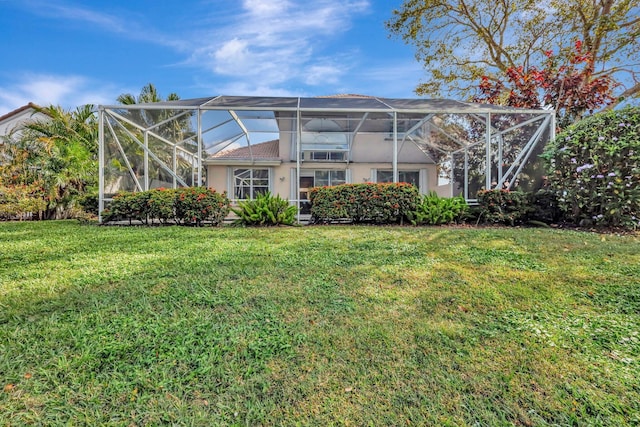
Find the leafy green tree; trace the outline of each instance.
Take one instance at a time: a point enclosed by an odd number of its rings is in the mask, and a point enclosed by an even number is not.
[[[43,113],[49,118],[35,120],[25,124],[24,131],[18,136],[12,135],[6,138],[2,147],[2,164],[0,168],[0,179],[3,185],[8,186],[26,185],[39,187],[46,202],[46,208],[43,213],[43,219],[65,217],[80,196],[97,185],[97,122],[92,105],[85,105],[73,111],[65,111],[60,106],[39,107],[38,111]]]
[[[526,70],[533,65],[541,66],[553,46],[557,56],[570,55],[576,40],[584,42],[584,50],[592,54],[594,73],[589,77],[595,79],[608,74],[618,84],[615,103],[640,95],[640,71],[636,65],[640,52],[640,2],[635,0],[552,0],[541,2],[534,0],[405,0],[400,8],[393,11],[393,16],[386,24],[391,34],[399,36],[408,44],[416,46],[416,58],[422,62],[427,73],[427,81],[419,85],[415,91],[419,94],[439,95],[445,93],[458,96],[467,96],[483,75],[493,79],[510,68],[522,67]]]

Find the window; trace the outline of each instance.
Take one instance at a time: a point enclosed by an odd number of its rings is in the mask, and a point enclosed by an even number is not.
[[[333,186],[343,184],[346,182],[346,174],[345,170],[316,170],[314,173],[315,183],[314,181],[314,186]]]
[[[419,171],[404,171],[400,170],[402,171],[398,171],[398,182],[404,182],[409,183],[419,188],[420,179],[420,175]],[[393,182],[393,171],[387,170],[376,170],[376,182],[383,183],[389,183]]]
[[[236,200],[253,199],[258,195],[267,193],[270,189],[269,175],[269,169],[233,169],[233,195]]]
[[[346,157],[346,152],[342,151],[311,151],[309,156],[309,160],[320,161],[345,161]]]

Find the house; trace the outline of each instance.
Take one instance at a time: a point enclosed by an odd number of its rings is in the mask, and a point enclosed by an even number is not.
[[[545,143],[554,136],[554,111],[532,110],[446,100],[382,98],[358,95],[336,95],[325,97],[257,97],[227,96],[131,105],[99,106],[100,128],[100,211],[117,191],[143,191],[151,188],[203,185],[227,192],[233,202],[254,198],[258,194],[270,191],[298,205],[302,218],[309,213],[308,195],[311,188],[318,186],[368,182],[408,182],[415,185],[421,193],[435,192],[442,196],[462,195],[472,203],[477,191],[484,188],[501,188],[518,177],[523,188],[539,185],[543,174],[536,160]]]
[[[393,168],[389,161],[392,146],[390,134],[371,135],[364,144],[353,143],[351,136],[332,118],[311,119],[303,128],[299,179],[295,151],[290,138],[283,134],[281,138],[252,145],[222,150],[204,160],[208,187],[226,190],[232,201],[251,199],[258,193],[270,192],[300,203],[300,214],[310,214],[309,189],[319,186],[330,186],[348,183],[377,182],[393,182]],[[398,181],[414,184],[423,195],[433,190],[444,196],[452,195],[449,183],[438,185],[438,168],[434,161],[429,158],[414,144],[404,144],[398,151]]]
[[[13,135],[15,136],[19,135],[23,127],[26,122],[41,119],[48,119],[47,115],[39,111],[40,107],[31,102],[5,114],[0,117],[0,143],[2,143],[2,138],[9,135]]]

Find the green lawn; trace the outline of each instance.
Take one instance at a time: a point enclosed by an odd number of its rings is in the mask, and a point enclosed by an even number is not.
[[[640,425],[640,237],[604,235],[546,229],[493,229],[327,226],[267,229],[151,227],[100,227],[70,222],[0,223],[0,425],[346,425],[487,425],[590,425]]]

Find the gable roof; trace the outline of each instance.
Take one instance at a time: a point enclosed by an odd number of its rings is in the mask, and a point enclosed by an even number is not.
[[[34,120],[49,117],[45,112],[41,111],[41,107],[31,102],[5,114],[0,117],[0,136],[8,135],[14,132],[21,132],[25,124]]]
[[[236,148],[223,150],[210,156],[208,160],[214,160],[218,161],[225,160],[238,160],[267,161],[280,161],[279,154],[279,140],[272,140],[264,142]]]
[[[29,109],[37,110],[41,108],[37,105],[31,102],[29,102],[29,103],[25,105],[11,111],[1,116],[0,117],[0,122],[2,122],[25,111]]]

